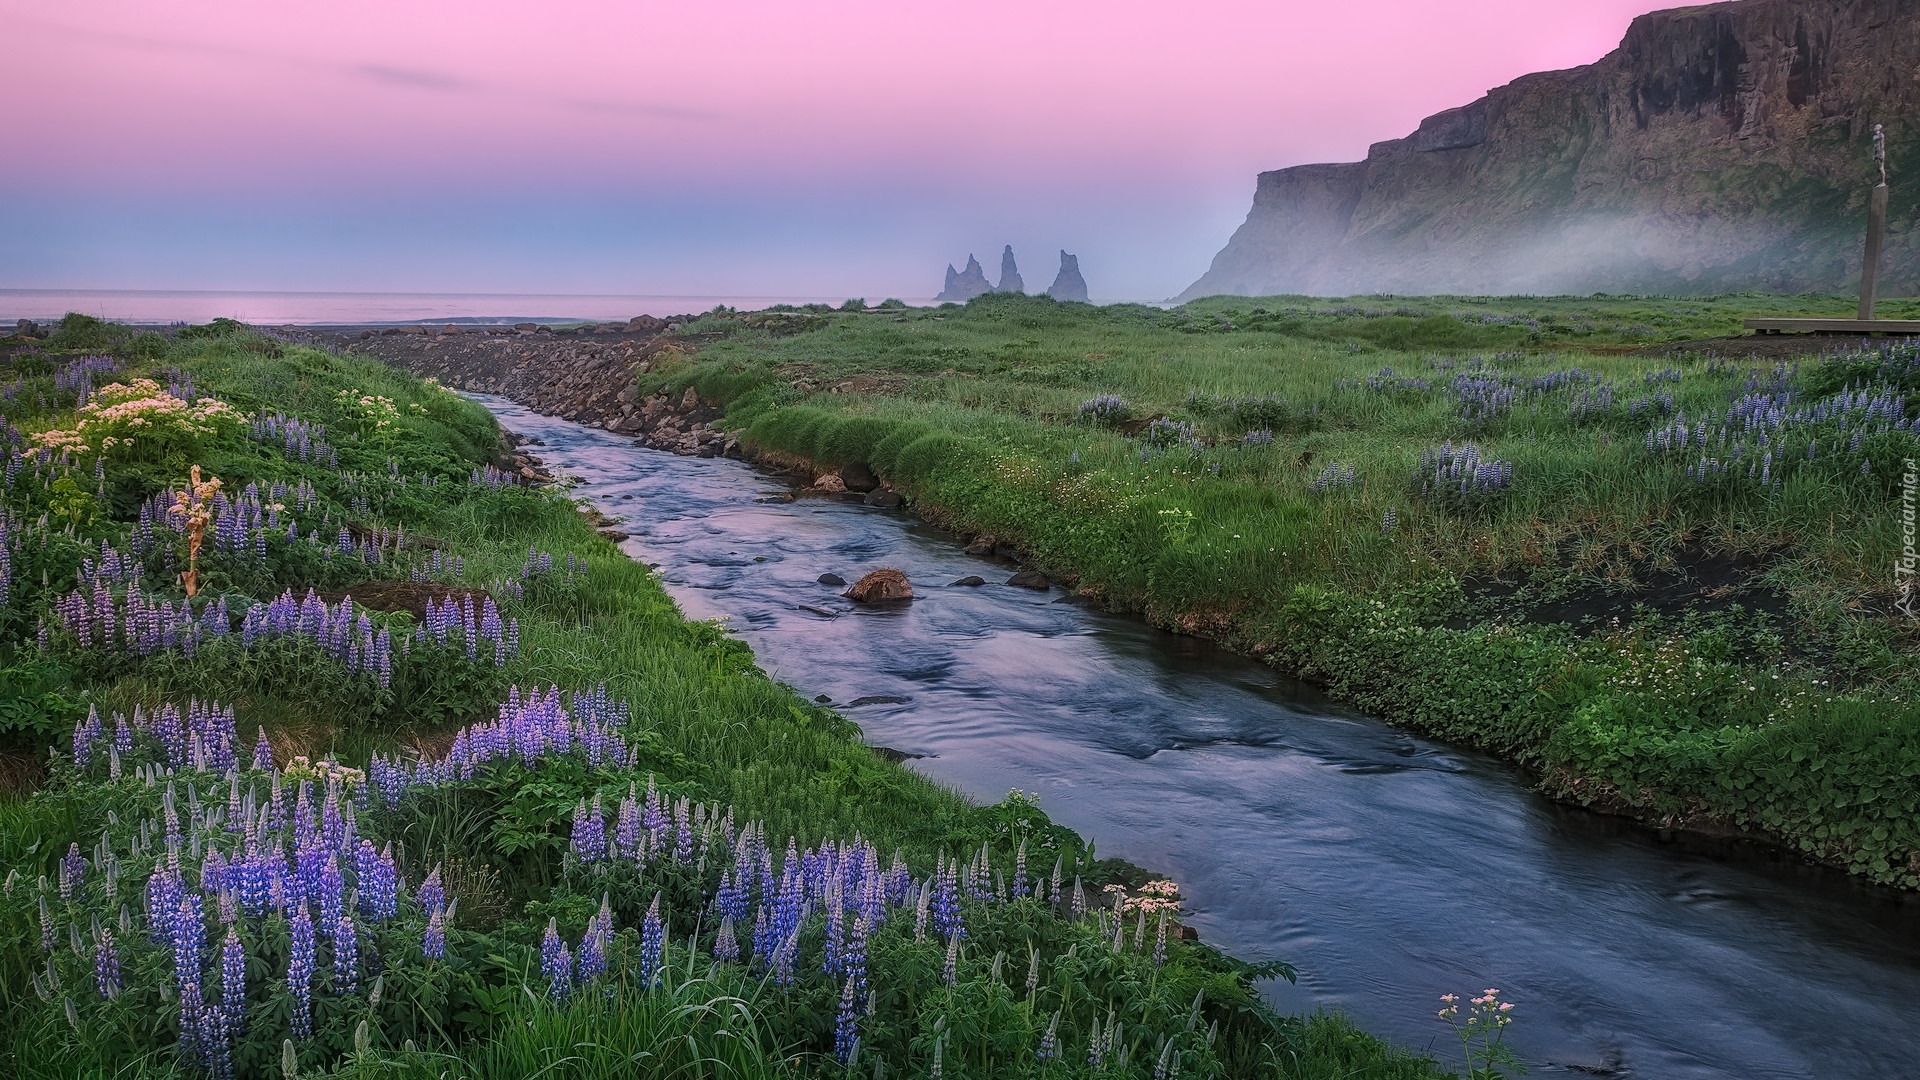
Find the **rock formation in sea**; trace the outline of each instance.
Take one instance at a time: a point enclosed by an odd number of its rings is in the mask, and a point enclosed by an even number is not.
[[[1859,281],[1868,192],[1874,179],[1870,143],[1874,123],[1886,126],[1894,203],[1881,279],[1882,294],[1920,290],[1920,5],[1913,0],[1739,0],[1644,14],[1633,20],[1620,46],[1591,66],[1523,76],[1467,105],[1430,116],[1408,137],[1373,144],[1363,162],[1298,166],[1260,174],[1251,212],[1206,273],[1178,299],[1217,294],[1503,293],[1853,291]]]
[[[1077,257],[1062,250],[1060,254],[1061,262],[1060,268],[1053,283],[1047,291],[1047,295],[1057,301],[1066,302],[1071,301],[1088,302],[1087,285],[1079,270]]]
[[[1004,293],[1024,293],[1024,282],[1017,268],[1013,251],[1009,244],[1003,250],[1001,264],[1000,279],[993,291]]]
[[[964,271],[957,271],[949,264],[946,271],[945,287],[934,299],[939,302],[949,301],[963,303],[975,297],[992,291],[992,287],[987,280],[983,269],[975,257],[970,253]]]

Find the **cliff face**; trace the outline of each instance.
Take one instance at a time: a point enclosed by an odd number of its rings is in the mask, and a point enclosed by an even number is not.
[[[1920,4],[1915,0],[1742,0],[1652,13],[1634,19],[1620,47],[1589,67],[1525,76],[1468,105],[1431,116],[1406,138],[1374,144],[1362,163],[1303,166],[1261,174],[1249,217],[1182,300],[1211,294],[1502,293],[1673,292],[1853,290],[1860,273],[1873,123],[1886,125],[1892,198],[1882,295],[1920,289]]]

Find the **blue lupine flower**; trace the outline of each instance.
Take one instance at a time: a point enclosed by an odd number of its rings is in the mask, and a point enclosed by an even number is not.
[[[655,894],[643,922],[641,937],[640,980],[643,987],[650,989],[656,985],[663,966],[664,936],[664,927],[659,911],[659,895]]]
[[[343,910],[338,917],[333,936],[333,966],[336,991],[343,995],[350,995],[356,992],[358,983],[358,965],[356,927],[350,912]]]
[[[549,980],[549,997],[555,1001],[562,1001],[570,994],[572,987],[572,960],[566,945],[558,933],[556,920],[551,917],[543,938],[541,953],[541,971]]]
[[[264,771],[273,768],[273,762],[271,746],[263,726],[259,726],[252,758],[252,765],[254,769]]]
[[[298,905],[290,921],[290,959],[288,973],[288,988],[293,1000],[291,1024],[294,1037],[301,1040],[310,1039],[312,1032],[312,1013],[311,992],[316,960],[316,949],[313,924],[306,904],[302,902]]]
[[[858,1022],[859,1014],[855,1005],[856,995],[855,980],[850,975],[845,982],[835,1022],[834,1055],[841,1065],[850,1065],[859,1040]]]
[[[101,997],[110,999],[118,996],[122,985],[119,961],[111,929],[100,929],[96,940],[94,962],[94,976],[96,988]]]
[[[243,944],[235,928],[229,927],[222,944],[221,955],[221,1018],[224,1031],[229,1039],[238,1038],[244,1027],[246,957]]]
[[[445,955],[445,935],[443,909],[436,907],[431,910],[423,941],[423,956],[431,960],[443,959]]]

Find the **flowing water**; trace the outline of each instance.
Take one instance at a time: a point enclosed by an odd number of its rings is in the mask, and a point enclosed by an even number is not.
[[[869,742],[920,756],[910,766],[983,800],[1034,790],[1053,818],[1096,840],[1099,850],[1174,876],[1204,939],[1245,960],[1283,959],[1299,967],[1298,986],[1276,982],[1267,992],[1281,1009],[1342,1008],[1369,1030],[1460,1064],[1436,1013],[1439,994],[1496,988],[1517,1006],[1510,1038],[1535,1071],[1658,1078],[1920,1077],[1920,902],[1744,845],[1687,844],[1538,798],[1515,769],[1347,711],[1254,662],[1076,604],[1063,594],[1001,585],[1012,569],[965,556],[952,538],[906,515],[819,497],[780,502],[788,487],[735,461],[679,458],[494,398],[481,398],[509,428],[542,441],[541,457],[633,535],[622,548],[654,566],[689,617],[726,619],[772,675],[810,697],[823,695],[864,729]],[[818,575],[856,576],[885,564],[907,572],[917,598],[902,610],[857,611]],[[972,573],[989,579],[985,587],[946,586]]]

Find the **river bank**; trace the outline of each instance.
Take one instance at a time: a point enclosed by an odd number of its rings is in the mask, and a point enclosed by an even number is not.
[[[1374,1032],[1426,1046],[1437,1032],[1424,1001],[1430,987],[1472,980],[1497,985],[1525,1011],[1510,1037],[1536,1071],[1751,1080],[1826,1075],[1842,1060],[1852,1075],[1902,1077],[1919,1048],[1907,1003],[1920,997],[1920,910],[1898,893],[1763,851],[1668,838],[1538,797],[1508,765],[1359,716],[1250,660],[1101,611],[1067,591],[1005,585],[1015,567],[966,553],[959,537],[898,512],[740,462],[661,453],[494,398],[483,399],[508,428],[538,440],[543,459],[629,535],[622,550],[657,567],[663,584],[690,616],[722,618],[777,678],[856,721],[868,742],[896,749],[913,769],[981,798],[1012,788],[1036,792],[1054,819],[1098,841],[1100,853],[1163,869],[1181,880],[1202,939],[1245,959],[1289,958],[1300,982],[1267,982],[1263,992],[1284,1012],[1337,1006]],[[822,573],[849,580],[878,564],[902,568],[916,588],[912,603],[869,611],[847,602]]]
[[[524,401],[680,452],[747,454],[826,478],[848,462],[987,549],[1036,566],[1112,609],[1226,644],[1326,686],[1336,697],[1421,731],[1492,751],[1535,770],[1551,795],[1663,827],[1769,842],[1892,885],[1919,882],[1919,739],[1901,679],[1912,680],[1913,628],[1886,617],[1860,619],[1815,567],[1857,567],[1858,555],[1811,557],[1781,539],[1799,511],[1756,513],[1741,492],[1688,493],[1686,483],[1639,492],[1629,440],[1639,400],[1613,402],[1612,376],[1563,364],[1539,379],[1593,405],[1557,443],[1536,443],[1542,425],[1567,424],[1530,404],[1522,432],[1497,400],[1475,427],[1564,467],[1599,445],[1621,477],[1549,479],[1567,495],[1473,498],[1443,513],[1380,482],[1381,468],[1354,469],[1380,449],[1340,445],[1340,430],[1380,422],[1382,397],[1457,428],[1420,398],[1534,393],[1496,373],[1375,377],[1345,385],[1310,339],[1301,359],[1320,366],[1295,397],[1188,398],[1156,416],[1140,406],[1111,423],[1077,421],[1058,380],[1149,379],[1163,399],[1181,386],[1130,361],[1050,358],[1078,348],[1156,348],[1185,339],[1241,351],[1289,340],[1202,313],[1155,337],[1127,323],[1001,308],[859,313],[791,325],[787,316],[716,317],[684,323],[651,343],[618,342],[632,387],[596,367],[617,343],[594,343],[601,357],[556,361],[544,348],[382,338],[356,345],[484,391],[520,377]],[[915,351],[965,366],[983,351],[982,333],[1036,355],[969,376],[927,375]],[[1412,318],[1337,310],[1320,336],[1351,322],[1357,348]],[[1647,374],[1647,409],[1669,415],[1681,372],[1666,360]],[[1857,493],[1835,502],[1796,474],[1793,502],[1865,513]],[[1700,391],[1718,393],[1736,364],[1694,354]],[[519,347],[532,380],[488,360]],[[1440,339],[1471,345],[1473,332],[1441,316]],[[1824,773],[1777,767],[1788,759],[1822,759]],[[1649,368],[1653,359],[1589,357],[1592,363]],[[1487,332],[1506,343],[1514,323],[1504,314]],[[1228,445],[1224,429],[1270,424]],[[1887,537],[1890,520],[1864,519],[1870,537]]]

